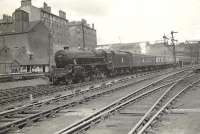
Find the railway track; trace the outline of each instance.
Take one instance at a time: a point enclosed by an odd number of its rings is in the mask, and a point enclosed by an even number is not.
[[[100,96],[110,93],[114,92],[114,91],[122,89],[126,87],[145,80],[152,79],[152,76],[150,77],[146,78],[136,81],[132,81],[130,80],[134,78],[133,77],[129,77],[123,80],[119,81],[116,82],[119,83],[113,86],[110,85],[114,85],[112,83],[98,87],[94,88],[90,88],[90,89],[78,92],[74,94],[70,94],[65,96],[58,96],[54,98],[30,104],[10,110],[5,111],[0,113],[0,133],[3,133],[12,129],[17,128],[21,128],[28,124],[35,122],[43,118],[55,115],[58,112],[64,109],[72,107],[76,105]],[[177,72],[180,73],[184,71],[182,71]],[[123,86],[119,85],[123,83]],[[157,77],[155,76],[153,76],[153,77]],[[167,77],[168,76],[164,77],[167,78]],[[174,75],[176,74],[175,72]]]
[[[46,85],[32,86],[22,87],[7,89],[1,89],[0,92],[0,104],[1,106],[10,104],[14,102],[16,102],[15,103],[20,101],[20,102],[24,100],[28,100],[30,97],[30,95],[34,98],[42,96],[52,95],[52,94],[56,93],[73,89],[90,85],[94,85],[96,83],[105,82],[111,80],[109,79],[104,79],[104,80],[88,82],[76,84],[73,84],[69,86],[54,86]],[[150,72],[140,73],[133,75],[127,76],[129,77],[133,76],[134,77],[143,76],[141,75],[149,73],[153,73],[156,71],[152,71]],[[125,76],[123,76],[118,77],[121,78]],[[12,106],[11,107],[12,109]],[[9,110],[9,107],[8,108]]]
[[[82,87],[82,88],[87,86],[96,84],[112,80],[113,79],[104,79],[104,80],[88,82],[81,83],[75,84],[73,84],[69,86],[55,86],[45,85],[35,86],[21,87],[8,89],[0,90],[0,104],[1,106],[11,104],[9,103],[16,102],[14,103],[24,100],[28,100],[30,97],[30,95],[34,98],[42,96],[52,95],[52,94],[65,91],[70,90],[77,88]],[[150,73],[155,73],[155,71],[150,72],[142,73],[141,73],[134,75],[127,76],[130,77],[137,77],[149,74]],[[116,79],[122,79],[125,77],[123,76],[119,77]],[[10,109],[9,106],[8,109]],[[12,106],[11,107],[12,109]]]
[[[51,95],[55,93],[61,92],[69,90],[72,90],[76,88],[83,87],[90,85],[98,84],[99,83],[108,81],[111,79],[106,79],[104,80],[96,81],[80,83],[76,84],[74,84],[67,86],[66,85],[58,86],[45,85],[33,86],[21,87],[8,89],[0,90],[0,103],[1,105],[5,105],[10,104],[10,103],[19,101],[26,100],[30,98],[30,94],[34,98],[42,96],[46,96]],[[139,74],[142,75],[144,74]]]
[[[187,79],[187,81],[185,81],[182,79],[178,81],[169,87],[159,98],[153,105],[145,114],[139,121],[131,130],[128,134],[141,134],[146,133],[149,131],[151,131],[151,129],[157,122],[166,112],[166,110],[170,108],[171,105],[175,102],[177,98],[184,94],[187,90],[191,89],[192,87],[200,82],[199,77],[199,75],[196,79],[192,78],[191,79]],[[182,84],[182,87],[177,88],[176,86],[178,85]]]
[[[167,91],[170,90],[170,92],[172,88],[176,87],[178,83],[179,83],[185,79],[187,79],[188,80],[184,82],[187,86],[188,82],[193,75],[189,75],[192,73],[190,72],[182,76],[177,80],[176,81],[177,77],[174,79],[169,80],[171,79],[166,80],[167,76],[164,79],[167,81],[163,82],[163,79],[159,80],[148,85],[116,101],[100,110],[93,114],[85,118],[58,132],[55,134],[60,134],[87,133],[86,131],[91,128],[92,128],[97,124],[107,119],[112,115],[113,115],[121,110],[125,108],[129,105],[133,103],[136,103],[142,100],[143,100],[149,96],[161,91],[165,93],[163,94],[158,95],[158,97],[160,96],[164,96],[166,95],[163,95],[168,93]],[[104,133],[104,128],[102,128],[101,129]],[[159,85],[155,86],[155,85],[159,83]],[[147,121],[147,119],[144,119],[144,121]],[[93,133],[96,131],[92,131]],[[138,132],[137,130],[136,134]],[[161,102],[163,101],[162,99]]]
[[[19,80],[31,79],[41,77],[43,77],[47,75],[47,73],[13,73],[9,74],[0,74],[0,82],[14,81]]]

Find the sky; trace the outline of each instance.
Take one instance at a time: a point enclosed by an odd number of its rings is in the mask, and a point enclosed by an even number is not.
[[[179,32],[175,36],[179,41],[192,40],[200,40],[200,0],[45,0],[48,5],[52,7],[52,12],[58,15],[59,8],[66,11],[67,17],[70,21],[77,20],[86,19],[89,24],[94,23],[97,31],[97,40],[98,44],[119,43],[119,42],[124,43],[132,42],[149,41],[161,40],[164,33],[170,37],[171,30]],[[8,14],[12,14],[16,8],[20,6],[20,0],[1,0],[0,7],[0,16],[5,13]],[[33,5],[37,7],[42,7],[44,0],[32,0]]]

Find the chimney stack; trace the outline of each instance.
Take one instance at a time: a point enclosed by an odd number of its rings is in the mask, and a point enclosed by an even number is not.
[[[12,21],[12,16],[11,16],[4,14],[3,15],[3,22],[12,22],[13,20]]]
[[[59,10],[59,17],[64,18],[62,19],[66,19],[66,12],[65,12],[61,10]]]
[[[81,19],[82,24],[87,24],[87,21],[85,19]]]
[[[95,29],[94,22],[92,25],[92,29]]]
[[[43,9],[48,12],[51,13],[51,7],[46,4],[48,3],[44,2],[43,5]]]
[[[32,1],[30,0],[22,0],[21,3],[21,7],[27,6],[31,6],[32,5]]]
[[[21,33],[22,32],[26,32],[24,31],[28,28],[29,24],[29,14],[26,12],[22,10],[17,9],[13,14],[14,21],[15,27],[15,32]]]

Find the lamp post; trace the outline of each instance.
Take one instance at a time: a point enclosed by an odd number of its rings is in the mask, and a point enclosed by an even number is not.
[[[32,72],[32,62],[31,62],[33,58],[33,54],[31,52],[27,55],[29,55],[29,72]]]
[[[81,23],[82,34],[83,40],[83,50],[85,47],[85,36],[84,23],[82,21]]]

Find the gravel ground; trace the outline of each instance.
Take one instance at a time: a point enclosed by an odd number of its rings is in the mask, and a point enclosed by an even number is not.
[[[110,94],[104,96],[93,100],[74,107],[69,109],[64,110],[58,114],[57,113],[56,118],[48,118],[41,122],[39,122],[33,126],[26,127],[18,131],[17,133],[34,134],[38,133],[47,134],[52,134],[72,124],[85,117],[90,115],[95,112],[111,103],[116,100],[126,95],[143,86],[148,84],[153,81],[154,81],[159,78],[154,78],[147,82],[143,82],[135,85],[135,86],[124,89],[123,88],[124,91],[123,92],[120,90],[114,93]]]
[[[200,84],[199,84],[184,95],[180,98],[178,99],[177,103],[173,106],[172,113],[167,115],[163,117],[161,122],[159,123],[157,127],[154,128],[155,134],[200,134],[200,100]]]
[[[19,81],[7,82],[3,82],[1,83],[0,81],[0,90],[3,89],[15,88],[20,87],[33,86],[40,85],[44,85],[49,84],[48,79],[44,78],[36,78],[38,79],[27,80]]]
[[[144,113],[148,111],[151,106],[152,106],[163,93],[167,88],[167,86],[160,91],[156,93],[146,97],[145,99],[141,100],[140,101],[129,105],[125,107],[121,110],[115,113],[115,115],[110,116],[108,120],[107,118],[106,120],[101,122],[92,128],[85,133],[90,134],[127,134],[131,129],[142,117]]]

